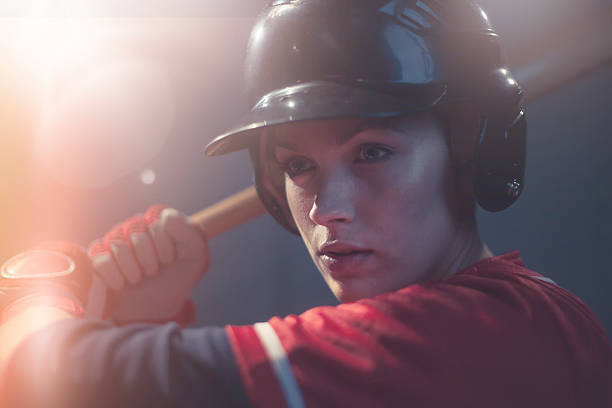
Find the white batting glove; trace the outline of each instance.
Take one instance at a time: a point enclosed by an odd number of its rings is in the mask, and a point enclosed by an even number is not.
[[[210,259],[205,238],[198,228],[189,222],[188,218],[177,210],[160,206],[153,206],[143,215],[138,215],[114,227],[104,238],[90,243],[89,254],[95,271],[108,287],[109,293],[105,315],[119,324],[138,322],[150,322],[161,323],[175,321],[182,325],[190,324],[195,318],[195,309],[189,297],[191,291],[207,269]]]

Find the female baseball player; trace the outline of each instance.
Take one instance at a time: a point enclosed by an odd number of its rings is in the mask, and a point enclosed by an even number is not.
[[[216,138],[206,148],[210,156],[248,148],[253,163],[257,190],[266,208],[291,233],[299,234],[319,271],[341,305],[312,308],[298,316],[277,317],[255,325],[183,329],[194,313],[188,295],[207,268],[209,257],[205,237],[177,210],[156,206],[112,229],[104,238],[93,243],[88,254],[72,244],[50,243],[19,255],[3,265],[0,287],[0,355],[3,407],[214,407],[237,406],[264,407],[518,407],[612,407],[612,348],[594,314],[579,299],[550,280],[526,268],[517,252],[494,256],[478,236],[474,214],[476,203],[490,212],[509,207],[522,192],[526,131],[521,88],[500,60],[498,40],[483,11],[469,0],[376,1],[372,0],[276,0],[263,10],[253,31],[246,59],[246,82],[252,110],[233,130]],[[88,315],[99,288],[92,284],[94,274],[102,279],[111,296],[101,320]]]

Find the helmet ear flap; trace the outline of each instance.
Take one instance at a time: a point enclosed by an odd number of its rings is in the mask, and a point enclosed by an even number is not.
[[[504,127],[494,121],[489,117],[484,120],[480,137],[476,147],[475,190],[476,199],[481,207],[488,211],[495,212],[500,211],[508,207],[517,200],[523,190],[524,182],[526,147],[526,117],[523,111],[520,111],[517,117],[508,128]]]
[[[259,197],[267,211],[286,229],[293,234],[299,235],[299,232],[292,218],[285,195],[284,182],[280,177],[283,173],[278,169],[270,168],[276,165],[274,160],[270,160],[270,156],[269,145],[264,131],[249,148],[249,153],[254,171],[254,183]]]
[[[437,108],[447,124],[448,139],[451,156],[458,174],[467,177],[461,185],[469,190],[464,192],[474,199],[484,209],[491,212],[500,211],[508,207],[516,201],[521,193],[524,185],[526,142],[526,117],[523,111],[519,109],[517,117],[510,120],[493,112],[482,109],[471,103],[460,103]]]
[[[480,133],[477,139],[471,144],[472,154],[468,159],[473,159],[474,177],[474,195],[481,208],[491,212],[497,212],[503,210],[513,204],[518,198],[522,192],[524,185],[526,146],[526,118],[523,108],[523,91],[507,69],[501,68],[490,71],[486,77],[486,86],[476,89],[475,93],[470,96],[480,114]]]

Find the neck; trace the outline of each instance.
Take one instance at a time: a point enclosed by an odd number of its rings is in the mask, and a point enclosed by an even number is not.
[[[487,258],[494,256],[486,244],[482,242],[478,234],[475,222],[470,222],[460,227],[457,232],[457,235],[447,252],[447,256],[438,264],[434,272],[430,276],[428,280],[437,279],[452,276],[469,266]]]

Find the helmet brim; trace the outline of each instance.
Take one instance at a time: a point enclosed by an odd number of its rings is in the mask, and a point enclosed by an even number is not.
[[[218,136],[205,147],[205,155],[216,156],[247,148],[253,144],[262,128],[295,122],[336,119],[357,118],[384,118],[419,112],[436,106],[446,93],[446,85],[441,83],[417,84],[378,84],[353,82],[345,83],[326,81],[314,81],[288,87],[269,93],[259,100],[250,112],[230,131]]]

